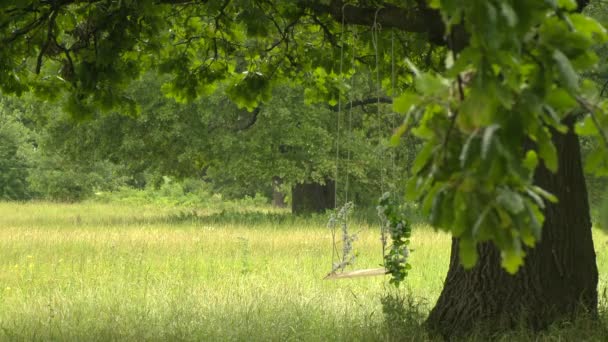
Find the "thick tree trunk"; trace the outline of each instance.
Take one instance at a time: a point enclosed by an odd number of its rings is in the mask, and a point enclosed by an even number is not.
[[[471,270],[464,270],[458,260],[458,242],[453,238],[450,266],[443,290],[427,321],[428,328],[448,339],[464,335],[474,329],[491,328],[493,332],[510,329],[520,325],[533,329],[543,329],[553,322],[572,319],[578,312],[597,314],[597,291],[598,273],[592,235],[587,192],[582,168],[578,138],[572,132],[565,135],[554,133],[554,139],[559,155],[559,169],[555,175],[543,167],[539,167],[535,175],[535,180],[538,185],[558,196],[560,203],[547,205],[545,212],[546,219],[543,228],[542,239],[534,249],[528,250],[524,265],[516,275],[509,275],[500,266],[500,252],[491,244],[485,243],[478,246],[480,258],[478,264]]]
[[[313,183],[296,184],[292,190],[292,213],[298,215],[324,212],[325,210],[333,208],[335,203],[335,182],[332,180],[328,180],[325,184]]]
[[[285,196],[280,190],[280,188],[282,184],[282,179],[279,177],[273,177],[272,182],[272,205],[275,207],[280,208],[284,208],[286,207]]]

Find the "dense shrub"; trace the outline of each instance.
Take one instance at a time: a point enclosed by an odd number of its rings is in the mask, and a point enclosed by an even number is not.
[[[33,147],[28,140],[30,134],[29,130],[18,121],[14,115],[10,115],[4,109],[4,103],[0,102],[0,200],[22,200],[30,197],[27,180],[31,159],[29,154],[33,151]]]
[[[27,180],[32,194],[37,198],[54,201],[71,202],[81,201],[90,197],[97,191],[110,191],[118,189],[125,182],[123,177],[117,172],[117,167],[107,162],[98,162],[91,165],[80,165],[66,160],[60,156],[40,156],[36,162],[36,167],[32,169],[30,174]]]

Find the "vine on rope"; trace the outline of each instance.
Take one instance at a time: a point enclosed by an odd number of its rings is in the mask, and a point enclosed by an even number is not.
[[[411,267],[408,261],[410,251],[409,248],[411,233],[411,225],[404,214],[401,206],[394,200],[389,192],[385,192],[381,197],[377,208],[382,227],[382,238],[384,265],[391,277],[389,282],[397,286],[406,278]],[[391,243],[388,251],[386,251],[387,241],[388,237],[386,233],[390,234]]]
[[[346,202],[340,209],[333,212],[331,214],[328,221],[327,227],[332,230],[333,238],[333,252],[332,269],[329,274],[333,274],[338,271],[343,271],[346,267],[354,264],[357,256],[353,248],[353,242],[357,240],[357,234],[349,232],[348,219],[354,208],[353,202]],[[338,251],[335,239],[335,234],[338,227],[339,227],[342,233],[342,252],[341,257]],[[334,261],[336,256],[338,260],[337,262]]]

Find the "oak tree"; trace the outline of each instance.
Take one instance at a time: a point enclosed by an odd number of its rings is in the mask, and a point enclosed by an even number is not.
[[[522,322],[533,328],[542,328],[555,321],[572,318],[578,311],[597,312],[597,270],[578,137],[587,134],[602,142],[589,158],[588,168],[606,170],[608,116],[596,84],[580,76],[599,62],[593,47],[607,40],[605,28],[581,12],[588,0],[436,0],[374,1],[309,0],[289,1],[253,0],[146,0],[142,1],[8,0],[0,4],[0,86],[5,93],[32,91],[44,98],[63,92],[71,94],[65,108],[76,115],[86,115],[98,108],[137,112],[137,105],[123,91],[143,70],[154,69],[172,76],[163,87],[166,94],[184,102],[212,93],[220,82],[228,83],[227,96],[242,108],[253,110],[271,96],[274,85],[285,80],[305,85],[311,99],[340,102],[353,71],[369,66],[377,73],[376,81],[395,97],[394,110],[403,114],[403,123],[395,135],[413,134],[425,142],[416,159],[407,192],[411,198],[418,200],[433,225],[454,235],[450,267],[442,294],[428,319],[428,327],[448,337],[467,332],[478,324],[501,330]],[[434,56],[442,56],[445,63],[433,63]],[[360,41],[354,49],[355,30]]]

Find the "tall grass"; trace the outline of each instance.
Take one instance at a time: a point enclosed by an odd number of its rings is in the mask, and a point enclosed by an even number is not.
[[[237,213],[208,210],[196,211],[170,207],[99,204],[94,203],[70,205],[39,203],[18,204],[0,203],[0,340],[78,340],[82,341],[139,340],[159,341],[163,340],[384,340],[398,338],[421,340],[428,338],[418,324],[438,296],[447,270],[449,255],[449,237],[422,225],[415,226],[411,262],[414,267],[403,290],[397,292],[381,277],[333,281],[322,280],[331,267],[331,239],[322,216],[302,220],[277,211],[265,214],[248,211]],[[357,268],[376,267],[382,261],[378,227],[365,223],[351,225],[359,231]],[[608,282],[608,236],[600,231],[595,233],[601,287],[604,292]],[[380,301],[388,296],[400,299],[408,305],[387,309]],[[565,332],[561,327],[552,337]],[[386,316],[395,326],[387,324]]]

